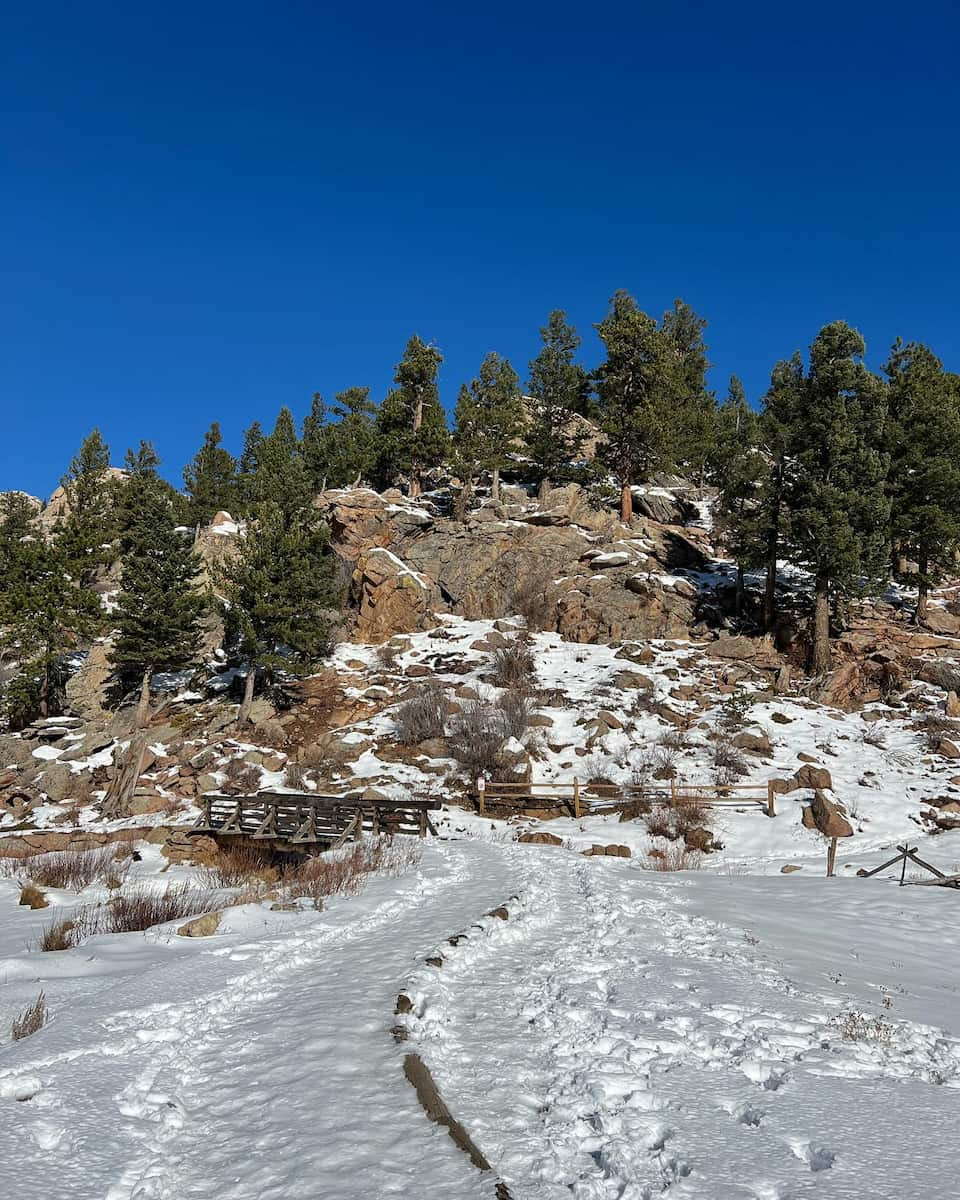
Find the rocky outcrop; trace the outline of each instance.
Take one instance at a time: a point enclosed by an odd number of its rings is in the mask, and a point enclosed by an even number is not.
[[[359,641],[375,643],[386,641],[394,635],[428,629],[437,625],[433,613],[444,607],[437,586],[424,575],[412,569],[385,547],[375,547],[359,557],[352,579],[352,591],[358,611],[355,635]]]

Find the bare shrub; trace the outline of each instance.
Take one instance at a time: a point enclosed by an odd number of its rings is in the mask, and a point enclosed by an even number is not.
[[[651,837],[659,837],[670,840],[675,840],[679,835],[676,829],[672,811],[664,806],[657,806],[646,815],[645,822],[647,830]]]
[[[885,1043],[890,1041],[895,1027],[880,1017],[869,1017],[859,1010],[846,1010],[831,1018],[830,1025],[839,1030],[845,1041],[874,1041]]]
[[[917,721],[915,726],[925,740],[928,748],[934,751],[938,749],[941,741],[944,737],[955,737],[960,731],[960,726],[955,722],[939,714],[928,714]]]
[[[514,583],[509,594],[508,606],[510,611],[524,618],[528,631],[540,631],[553,628],[555,620],[557,596],[551,572],[541,569],[527,569]]]
[[[22,885],[19,901],[20,906],[27,906],[32,910],[36,910],[43,909],[48,907],[48,902],[44,893],[29,880]]]
[[[876,725],[871,725],[864,728],[861,733],[861,741],[864,745],[868,745],[878,749],[885,749],[887,745],[887,740],[885,731],[880,727]]]
[[[203,912],[209,908],[211,899],[208,892],[202,892],[185,884],[170,886],[163,892],[156,892],[144,887],[133,888],[116,896],[110,903],[99,910],[95,932],[118,933],[142,931],[157,925]]]
[[[535,659],[530,641],[525,637],[518,636],[510,640],[509,644],[495,650],[492,655],[493,681],[497,686],[507,688],[520,688],[530,691],[535,687],[536,681]]]
[[[673,825],[677,835],[682,837],[691,830],[705,827],[710,818],[710,811],[708,806],[703,802],[695,798],[689,799],[678,797],[672,810]]]
[[[419,842],[411,838],[382,837],[375,839],[361,839],[345,850],[312,857],[283,875],[284,893],[291,899],[311,899],[315,907],[320,908],[327,897],[334,895],[356,895],[362,890],[371,874],[378,872],[382,874],[399,875],[419,864],[422,852]]]
[[[519,741],[523,739],[527,731],[534,707],[533,701],[524,688],[512,687],[507,689],[500,702],[503,725],[508,737],[514,738]]]
[[[451,733],[448,739],[448,745],[452,756],[471,777],[494,774],[502,763],[503,751],[508,735],[502,712],[479,701],[468,701],[459,713],[455,714],[451,722]]]
[[[666,745],[658,745],[653,754],[653,778],[658,779],[671,779],[677,776],[677,764],[679,757],[679,752],[674,747]]]
[[[44,952],[53,952],[66,950],[78,945],[91,930],[90,915],[86,910],[79,910],[73,917],[67,918],[63,917],[55,919],[41,930],[37,943],[38,949]]]
[[[419,686],[413,694],[398,707],[394,721],[397,740],[403,745],[415,745],[427,740],[444,737],[446,710],[445,690],[438,680],[430,680]]]
[[[245,887],[252,879],[261,878],[271,873],[276,876],[272,852],[265,847],[247,846],[220,847],[215,861],[200,868],[197,873],[200,881],[207,889]]]
[[[700,869],[702,862],[701,852],[688,849],[680,842],[665,848],[654,848],[647,852],[647,868],[659,872],[669,872]]]
[[[17,1041],[33,1034],[45,1025],[49,1016],[44,994],[41,990],[36,1000],[16,1017],[12,1023],[12,1040]]]
[[[732,784],[750,772],[750,766],[746,759],[739,749],[726,737],[719,737],[714,744],[712,752],[712,763],[715,780],[719,786]]]
[[[373,664],[375,668],[385,673],[397,673],[399,669],[399,659],[404,650],[400,644],[391,641],[387,641],[378,647]]]
[[[679,752],[690,748],[691,744],[691,740],[689,732],[686,728],[676,727],[663,732],[658,740],[658,744],[672,750]]]
[[[261,782],[261,768],[256,764],[247,762],[238,757],[229,761],[224,768],[225,779],[232,785],[233,790],[239,793],[255,794],[260,790]]]
[[[118,867],[113,846],[108,846],[86,851],[61,851],[44,854],[22,860],[23,867],[33,883],[41,887],[66,889],[78,892],[96,882],[102,882],[117,872]],[[128,848],[127,859],[131,855]]]

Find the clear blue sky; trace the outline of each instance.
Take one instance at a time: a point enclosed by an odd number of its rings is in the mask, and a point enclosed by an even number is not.
[[[600,352],[592,327],[619,286],[657,315],[680,295],[706,317],[715,388],[737,371],[756,400],[775,360],[809,344],[821,324],[840,317],[860,326],[877,367],[895,335],[926,340],[953,370],[960,370],[958,211],[960,192],[958,17],[950,3],[666,4],[368,4],[275,3],[4,4],[0,66],[0,391],[3,407],[0,486],[49,493],[84,434],[98,423],[119,462],[126,446],[150,437],[174,479],[215,418],[233,449],[254,417],[270,424],[282,403],[302,417],[313,394],[367,383],[381,397],[408,336],[414,331],[442,347],[445,404],[491,348],[509,356],[523,376],[549,309],[563,306],[584,334],[584,362],[593,366]]]

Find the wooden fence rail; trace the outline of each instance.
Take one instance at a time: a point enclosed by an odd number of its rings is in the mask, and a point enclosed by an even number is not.
[[[663,782],[663,787],[585,783],[576,778],[569,782],[555,783],[525,782],[498,782],[479,777],[473,793],[480,815],[486,815],[488,806],[520,810],[549,807],[566,807],[575,819],[584,815],[619,811],[640,801],[676,807],[685,804],[703,804],[712,806],[759,807],[770,817],[776,816],[774,783],[721,785],[671,780]]]

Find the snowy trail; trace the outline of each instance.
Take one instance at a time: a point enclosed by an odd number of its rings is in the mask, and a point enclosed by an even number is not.
[[[342,902],[304,928],[302,916],[289,931],[266,939],[214,938],[209,950],[172,968],[166,964],[118,989],[112,1011],[82,1005],[32,1040],[9,1048],[0,1066],[0,1157],[18,1163],[19,1200],[48,1200],[56,1177],[58,1197],[97,1200],[275,1200],[300,1197],[484,1196],[492,1187],[419,1108],[388,1033],[400,979],[436,942],[516,889],[515,866],[487,846],[448,844],[427,849],[422,870],[399,880],[378,879],[360,899]]]
[[[806,1197],[898,1197],[914,1194],[918,1178],[927,1197],[955,1195],[950,1147],[960,1100],[960,1042],[925,1026],[890,1019],[887,1040],[845,1040],[837,1022],[843,1000],[836,992],[804,991],[789,980],[778,960],[739,930],[683,912],[685,884],[660,879],[621,863],[575,860],[546,850],[507,924],[453,950],[442,973],[417,973],[418,1006],[410,1027],[447,1097],[517,1196],[537,1200],[644,1200],[656,1196],[777,1200]]]

